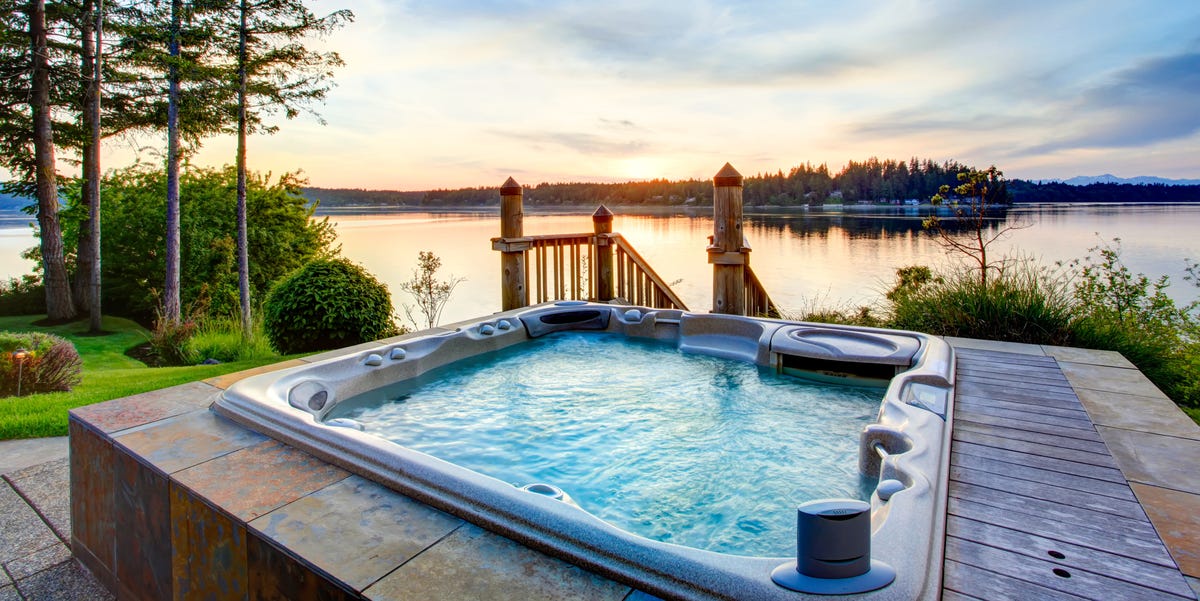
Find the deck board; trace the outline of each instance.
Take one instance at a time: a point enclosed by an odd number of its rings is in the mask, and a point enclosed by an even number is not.
[[[1089,417],[1052,357],[956,348],[958,367],[952,440],[943,599],[966,601],[973,599],[1195,599]]]

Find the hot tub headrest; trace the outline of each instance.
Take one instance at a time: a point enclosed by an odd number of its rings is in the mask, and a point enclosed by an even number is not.
[[[549,333],[567,330],[604,330],[608,328],[611,312],[606,307],[584,303],[571,305],[560,304],[534,310],[518,316],[532,339]]]

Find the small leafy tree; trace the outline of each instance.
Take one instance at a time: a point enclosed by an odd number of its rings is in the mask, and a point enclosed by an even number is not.
[[[931,200],[935,206],[949,206],[954,214],[955,220],[968,234],[964,237],[956,236],[935,213],[923,221],[923,227],[936,236],[939,244],[949,252],[965,255],[977,265],[980,284],[986,289],[989,271],[1002,272],[1004,260],[989,260],[988,249],[991,244],[1011,231],[1028,227],[1033,224],[1007,225],[994,230],[988,227],[987,216],[989,209],[1008,202],[1007,186],[1002,173],[994,165],[983,171],[972,169],[958,173],[957,177],[961,184],[953,189],[948,185],[943,185]]]
[[[441,265],[441,259],[429,251],[419,251],[418,266],[413,271],[413,278],[400,284],[400,288],[412,296],[417,304],[415,308],[406,303],[402,305],[407,319],[417,329],[433,328],[439,323],[441,314],[455,287],[465,279],[452,276],[445,280],[437,280],[437,272]],[[417,322],[416,312],[420,313],[421,323]]]

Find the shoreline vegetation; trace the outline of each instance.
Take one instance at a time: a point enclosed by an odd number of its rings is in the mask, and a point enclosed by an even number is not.
[[[827,165],[802,164],[785,172],[755,174],[744,179],[743,201],[747,210],[828,207],[886,206],[925,207],[942,186],[957,186],[957,174],[974,169],[951,160],[941,163],[913,158],[907,162],[872,158],[862,162],[850,161],[838,174],[831,173]],[[712,183],[708,180],[656,180],[598,183],[577,182],[525,185],[523,203],[531,207],[570,207],[606,205],[610,207],[710,207],[712,203]],[[1200,202],[1200,185],[1182,184],[1099,182],[1079,185],[1057,182],[1041,182],[1005,179],[988,203],[999,205],[1034,203],[1167,203]],[[488,209],[500,205],[497,187],[476,187],[414,191],[305,187],[304,195],[327,210],[345,207],[411,209]]]

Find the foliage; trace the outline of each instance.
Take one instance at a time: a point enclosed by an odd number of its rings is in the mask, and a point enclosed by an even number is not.
[[[249,338],[244,336],[239,321],[230,317],[217,317],[209,316],[200,322],[199,326],[186,343],[187,352],[193,363],[198,363],[209,359],[221,362],[231,362],[271,358],[278,356],[272,348],[261,326],[261,320],[256,320],[257,327],[252,331]]]
[[[749,207],[768,206],[820,205],[840,198],[849,202],[873,202],[928,198],[936,193],[942,185],[955,182],[956,174],[971,168],[953,161],[937,163],[929,159],[902,161],[871,158],[861,162],[851,161],[838,173],[833,174],[827,165],[803,164],[788,170],[745,177],[742,202]],[[524,202],[528,205],[599,205],[620,206],[711,205],[713,186],[710,180],[679,180],[653,179],[620,183],[542,183],[524,188]],[[499,199],[496,187],[478,187],[453,190],[433,190],[422,192],[403,192],[374,190],[309,188],[304,191],[309,198],[319,199],[326,206],[438,206],[477,207],[498,205]]]
[[[26,395],[54,391],[68,391],[81,381],[81,359],[74,346],[66,340],[57,336],[40,332],[16,332],[0,331],[0,396]]]
[[[52,392],[29,397],[0,399],[0,440],[47,436],[65,436],[67,432],[67,413],[69,409],[166,387],[201,380],[277,362],[287,359],[276,355],[244,361],[214,365],[151,368],[125,354],[126,349],[144,342],[150,333],[134,322],[122,318],[104,317],[103,328],[108,334],[101,336],[85,335],[88,325],[85,321],[53,326],[41,326],[33,324],[40,316],[17,317],[0,317],[0,330],[26,330],[50,333],[63,337],[73,343],[83,358],[83,381],[70,392]]]
[[[156,366],[178,366],[196,363],[195,358],[191,353],[188,344],[198,327],[197,321],[189,318],[178,321],[166,320],[160,315],[150,336],[149,343],[156,359]]]
[[[314,259],[280,282],[271,292],[264,305],[264,328],[272,346],[282,353],[309,352],[343,347],[395,335],[398,331],[392,320],[392,305],[387,287],[361,267],[343,259]]]
[[[923,227],[934,235],[941,246],[950,253],[964,255],[976,265],[976,271],[982,290],[987,288],[989,272],[1002,273],[1005,264],[1003,260],[993,261],[988,259],[988,247],[1010,231],[1027,227],[1033,224],[1007,226],[996,229],[988,226],[988,209],[1009,202],[1003,173],[993,166],[986,170],[980,171],[972,169],[959,173],[957,177],[961,184],[953,189],[948,185],[943,185],[930,201],[936,206],[948,205],[953,213],[957,228],[966,230],[966,236],[959,236],[935,214],[923,220]]]
[[[1080,186],[1056,182],[1032,182],[1016,179],[1008,181],[1014,203],[1145,203],[1194,202],[1200,200],[1200,185],[1135,184],[1123,183],[1094,183]]]
[[[981,283],[974,270],[962,270],[932,277],[915,286],[911,274],[924,272],[910,268],[898,270],[900,282],[888,295],[890,310],[889,327],[927,332],[932,334],[1042,344],[1065,344],[1070,338],[1071,302],[1068,285],[1065,279],[1025,261],[1012,262],[1011,267],[986,283]]]
[[[114,172],[106,179],[102,218],[105,228],[102,243],[104,288],[102,302],[107,311],[148,322],[158,307],[158,288],[164,280],[165,175],[161,172],[135,167]],[[194,168],[185,171],[182,178],[182,258],[181,262],[182,302],[187,306],[206,296],[211,314],[232,314],[237,305],[237,278],[234,259],[235,208],[234,204],[235,174],[231,167],[221,170]],[[289,173],[272,182],[268,175],[252,175],[248,190],[250,273],[251,290],[261,298],[277,280],[312,258],[336,253],[333,243],[336,234],[327,219],[311,220],[312,209],[299,194],[300,178]],[[79,226],[79,212],[70,212],[71,219],[66,219],[68,232]]]
[[[1073,324],[1073,345],[1118,351],[1135,365],[1165,393],[1181,405],[1200,407],[1200,326],[1197,302],[1180,308],[1165,292],[1170,283],[1166,276],[1153,280],[1143,274],[1133,274],[1121,261],[1120,239],[1091,248],[1086,258],[1073,264],[1078,271],[1078,279],[1075,286],[1076,318]],[[1189,281],[1195,273],[1195,266],[1189,265]]]
[[[408,321],[417,329],[434,328],[438,323],[443,309],[455,287],[465,279],[451,276],[446,280],[438,280],[436,271],[441,267],[441,259],[429,251],[420,251],[418,257],[418,265],[413,271],[413,278],[400,284],[400,289],[412,296],[417,305],[415,310],[406,303],[402,305]],[[415,312],[419,312],[422,321],[418,323]]]
[[[6,281],[0,281],[0,315],[28,315],[45,313],[45,293],[38,275],[28,274],[18,278],[10,278]]]

